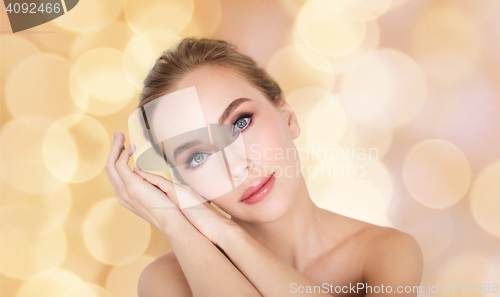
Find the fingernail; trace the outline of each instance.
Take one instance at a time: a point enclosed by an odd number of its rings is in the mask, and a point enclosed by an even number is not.
[[[114,139],[116,139],[118,135],[118,132],[115,131],[114,134]]]
[[[135,143],[134,145],[133,142],[130,146],[132,151],[132,153],[134,153],[136,149]]]

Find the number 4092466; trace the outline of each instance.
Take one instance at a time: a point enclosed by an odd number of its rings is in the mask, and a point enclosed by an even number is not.
[[[61,4],[56,2],[53,6],[52,3],[42,3],[38,6],[34,3],[21,3],[23,4],[17,3],[9,3],[7,7],[6,6],[6,11],[9,13],[57,13],[61,12]]]
[[[483,284],[479,283],[476,287],[473,283],[464,284],[466,283],[461,283],[459,284],[455,283],[451,284],[451,286],[448,282],[444,289],[445,292],[452,293],[477,293],[475,292],[484,293],[497,293],[498,291],[498,284],[496,283],[491,284],[489,283],[485,283]]]

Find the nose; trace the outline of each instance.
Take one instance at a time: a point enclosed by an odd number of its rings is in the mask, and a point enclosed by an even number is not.
[[[225,154],[228,167],[235,187],[237,187],[246,180],[250,171],[253,169],[254,163],[247,157],[244,144],[242,139],[240,135],[236,140],[224,149]]]
[[[243,158],[239,158],[236,162],[227,162],[230,163],[229,167],[231,176],[235,187],[237,187],[245,181],[253,167],[253,163],[252,162],[248,160]]]

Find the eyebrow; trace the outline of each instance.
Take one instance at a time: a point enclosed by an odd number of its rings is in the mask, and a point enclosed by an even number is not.
[[[243,103],[252,100],[248,98],[238,98],[231,102],[224,111],[219,119],[219,124],[222,124],[237,107]],[[177,160],[178,155],[187,150],[201,143],[198,139],[195,141],[188,142],[178,147],[174,150],[174,159]]]
[[[248,98],[239,98],[237,99],[236,99],[230,104],[228,106],[224,111],[220,118],[219,119],[219,124],[223,124],[232,112],[240,105],[245,102],[250,101],[252,100]]]
[[[177,160],[178,155],[184,151],[189,149],[201,143],[199,140],[194,141],[188,142],[181,146],[177,147],[174,152],[174,159]]]

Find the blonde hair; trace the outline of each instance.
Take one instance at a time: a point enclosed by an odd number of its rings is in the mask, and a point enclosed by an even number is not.
[[[275,81],[262,69],[258,67],[254,60],[249,57],[238,52],[236,46],[221,40],[190,38],[185,38],[173,49],[165,51],[157,60],[144,82],[144,87],[140,99],[139,107],[172,91],[176,83],[182,79],[188,72],[204,65],[214,65],[232,69],[244,77],[267,97],[275,106],[279,106],[282,102],[283,98],[281,89]]]

